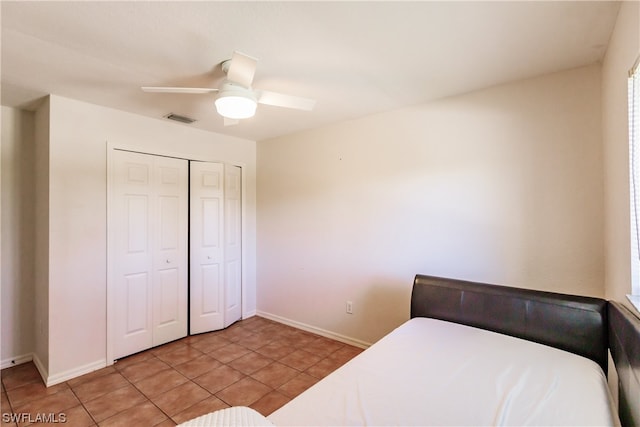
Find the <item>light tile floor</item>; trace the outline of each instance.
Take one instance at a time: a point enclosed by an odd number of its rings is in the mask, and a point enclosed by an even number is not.
[[[2,426],[42,425],[37,421],[48,421],[42,417],[54,417],[58,421],[66,420],[65,426],[172,426],[206,413],[230,406],[250,406],[264,415],[271,413],[361,352],[359,348],[351,346],[259,317],[255,316],[235,323],[225,330],[187,337],[125,358],[108,367],[48,388],[43,383],[33,363],[29,363],[1,370],[2,386],[1,398]],[[16,422],[8,419],[11,413],[24,417]]]

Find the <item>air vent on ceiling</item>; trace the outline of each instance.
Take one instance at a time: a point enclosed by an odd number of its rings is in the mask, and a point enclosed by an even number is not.
[[[191,124],[197,120],[187,117],[171,113],[167,115],[166,114],[165,118],[183,123],[187,124]]]

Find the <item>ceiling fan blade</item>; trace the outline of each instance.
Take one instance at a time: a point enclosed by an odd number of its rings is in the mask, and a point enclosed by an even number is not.
[[[146,92],[157,93],[173,93],[196,94],[216,93],[219,90],[215,88],[199,88],[177,87],[141,87],[142,90]]]
[[[315,107],[316,100],[273,92],[261,90],[255,92],[258,96],[258,102],[262,104],[282,107],[310,111]]]
[[[235,50],[231,59],[227,73],[228,80],[243,86],[247,88],[251,87],[252,82],[255,74],[257,63],[257,59],[236,51]]]
[[[231,126],[235,125],[239,123],[239,120],[235,119],[231,119],[231,118],[224,117],[224,126]]]

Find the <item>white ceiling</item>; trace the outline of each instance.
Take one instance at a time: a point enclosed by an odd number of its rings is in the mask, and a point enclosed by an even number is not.
[[[619,2],[548,1],[486,2],[183,2],[1,2],[1,77],[2,105],[27,108],[37,99],[50,93],[158,118],[172,112],[199,120],[190,126],[255,140],[259,140],[419,103],[506,82],[594,63],[602,59],[619,9]],[[215,111],[213,95],[186,95],[143,93],[139,86],[184,86],[217,87],[222,75],[219,64],[230,57],[235,49],[260,59],[253,87],[313,98],[319,101],[312,113],[260,105],[255,117],[226,128]]]

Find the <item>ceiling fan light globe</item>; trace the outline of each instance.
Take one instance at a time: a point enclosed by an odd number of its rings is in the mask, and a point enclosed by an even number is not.
[[[255,115],[257,104],[256,100],[246,96],[232,95],[226,95],[222,94],[216,99],[215,103],[217,112],[222,116],[232,119],[244,119],[252,117]]]

